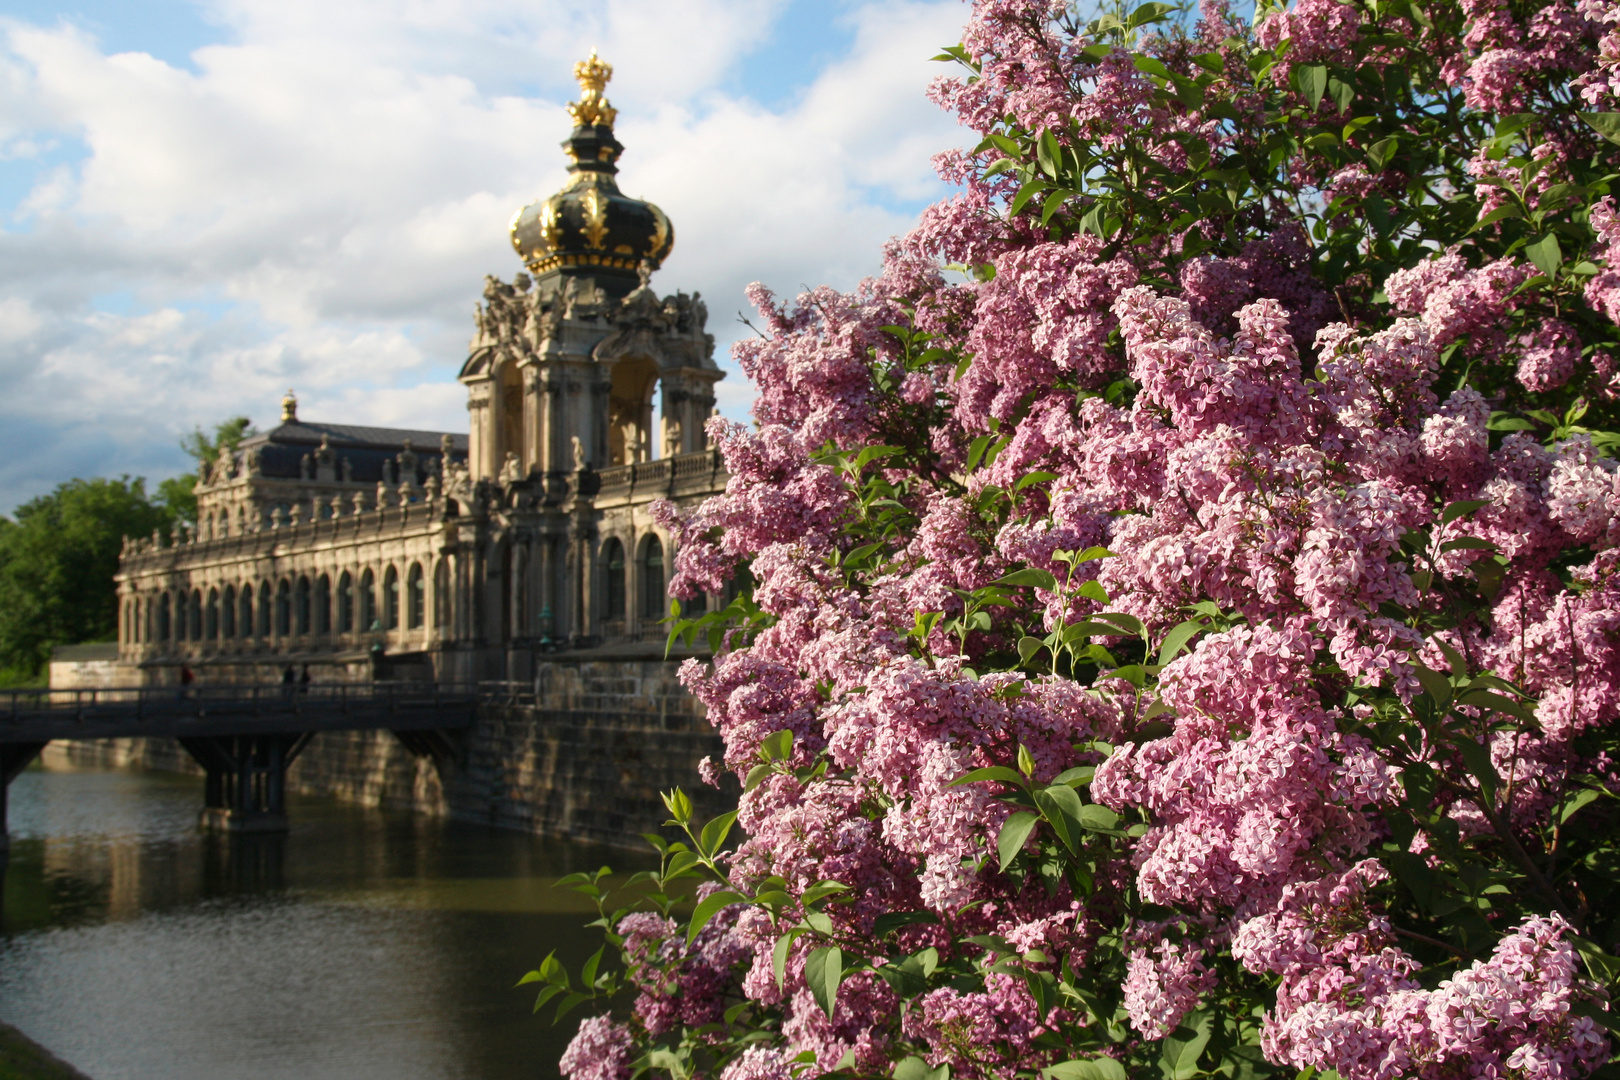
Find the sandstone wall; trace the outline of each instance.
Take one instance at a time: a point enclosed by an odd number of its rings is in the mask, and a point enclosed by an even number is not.
[[[666,816],[659,793],[680,785],[693,797],[702,818],[735,805],[736,786],[719,792],[698,782],[698,762],[706,755],[721,756],[721,742],[703,718],[701,705],[678,685],[675,664],[658,660],[556,659],[540,664],[534,690],[482,708],[474,727],[451,735],[454,757],[417,756],[389,731],[321,733],[310,744],[288,772],[289,789],[369,805],[483,822],[502,827],[622,846],[640,847],[639,832],[658,831]],[[200,774],[200,770],[174,740],[141,739],[51,744],[44,756],[47,765],[92,765],[155,769]]]

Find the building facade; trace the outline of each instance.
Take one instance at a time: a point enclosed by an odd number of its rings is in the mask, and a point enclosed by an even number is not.
[[[647,508],[659,497],[688,505],[724,488],[725,474],[703,431],[720,377],[700,296],[656,294],[649,279],[673,247],[673,227],[657,206],[622,195],[614,178],[623,148],[613,135],[615,111],[602,95],[612,70],[593,55],[574,69],[583,93],[569,108],[577,126],[564,144],[571,176],[562,191],[519,210],[510,237],[526,268],[509,283],[488,277],[461,380],[468,393],[469,433],[394,430],[302,420],[290,391],[278,427],[250,438],[199,472],[197,526],[126,543],[118,578],[121,609],[118,659],[129,683],[174,683],[183,667],[210,681],[263,682],[304,664],[316,679],[433,678],[442,681],[529,680],[537,658],[563,649],[662,654],[672,540],[653,524]]]

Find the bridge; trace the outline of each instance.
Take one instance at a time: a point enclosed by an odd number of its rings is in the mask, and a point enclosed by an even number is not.
[[[508,684],[459,685],[373,682],[348,684],[294,684],[23,690],[0,691],[0,875],[9,852],[6,815],[8,785],[50,741],[142,737],[176,739],[205,770],[205,804],[200,819],[203,827],[232,832],[261,832],[285,830],[285,770],[318,732],[340,730],[389,730],[417,756],[455,756],[455,731],[472,725],[479,700],[511,694]]]

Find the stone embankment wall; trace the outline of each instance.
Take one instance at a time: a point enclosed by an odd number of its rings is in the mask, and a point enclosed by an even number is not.
[[[667,816],[659,794],[679,785],[691,795],[702,818],[735,805],[736,786],[718,792],[698,781],[698,764],[705,755],[721,756],[721,741],[703,718],[702,706],[678,685],[675,663],[642,659],[557,659],[540,665],[533,691],[482,707],[474,727],[451,735],[454,756],[417,756],[388,731],[321,733],[288,771],[289,790],[367,805],[407,810],[617,846],[641,847],[640,832],[657,831]],[[46,763],[144,768],[200,774],[201,770],[172,739],[53,743],[44,754]]]

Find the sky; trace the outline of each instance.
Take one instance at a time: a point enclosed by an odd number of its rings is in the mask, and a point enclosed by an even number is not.
[[[515,209],[562,186],[573,63],[594,47],[616,70],[606,95],[619,110],[622,190],[655,201],[675,222],[676,244],[653,286],[702,292],[726,379],[718,386],[722,412],[745,419],[752,394],[728,356],[749,311],[742,289],[757,279],[787,297],[818,283],[847,288],[879,269],[881,245],[945,192],[929,161],[968,136],[923,96],[929,82],[950,69],[929,59],[958,38],[967,7],[957,0],[0,0],[0,514],[72,477],[139,475],[154,481],[190,467],[178,440],[236,414],[273,427],[288,387],[308,420],[466,431],[465,390],[457,381],[485,273],[509,279],[522,268],[505,235]]]

